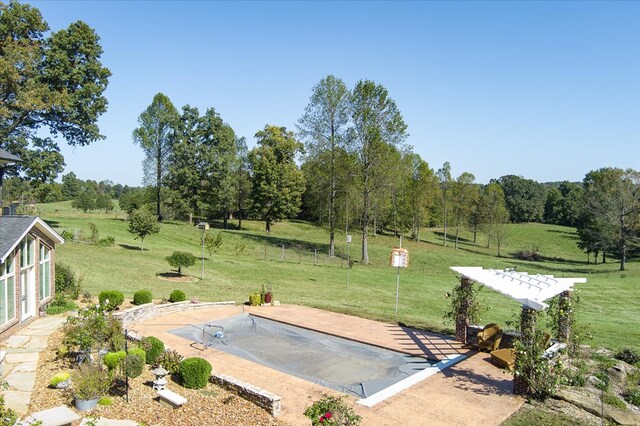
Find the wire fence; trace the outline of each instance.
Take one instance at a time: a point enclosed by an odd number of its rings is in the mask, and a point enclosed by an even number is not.
[[[238,247],[236,255],[249,255],[257,259],[285,263],[291,263],[332,266],[347,268],[348,263],[348,259],[353,260],[350,253],[343,253],[336,250],[335,256],[330,256],[328,246],[318,246],[318,247],[300,244],[288,244],[284,243],[276,245],[271,243],[267,243],[260,246],[254,246],[250,252],[246,252],[246,248]]]

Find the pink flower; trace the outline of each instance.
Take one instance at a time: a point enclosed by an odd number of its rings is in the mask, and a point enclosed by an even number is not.
[[[325,412],[324,418],[328,419],[332,418],[332,414],[331,412],[327,412],[326,414]]]

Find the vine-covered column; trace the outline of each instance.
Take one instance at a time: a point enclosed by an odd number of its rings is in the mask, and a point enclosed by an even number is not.
[[[455,335],[457,340],[463,343],[467,343],[467,328],[469,324],[469,310],[471,302],[468,296],[471,292],[471,288],[473,284],[472,280],[465,277],[460,277],[460,294],[465,296],[460,301],[456,315],[455,321],[456,331]]]
[[[573,319],[572,292],[568,290],[560,294],[558,300],[557,323],[558,336],[557,337],[560,342],[568,342],[570,336]]]
[[[536,343],[536,326],[538,315],[538,311],[523,305],[520,320],[520,342],[522,343],[524,350],[530,356],[516,356],[515,365],[516,374],[514,378],[514,393],[520,395],[529,395],[529,388],[526,378],[534,374],[534,365],[530,362],[530,358],[534,352],[533,348]]]

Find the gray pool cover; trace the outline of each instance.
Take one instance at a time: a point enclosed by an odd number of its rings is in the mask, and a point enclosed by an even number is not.
[[[214,348],[318,384],[363,398],[367,397],[391,385],[432,365],[435,361],[404,354],[261,318],[245,314],[226,319],[174,329],[171,333],[201,344],[203,340],[203,327],[209,323],[224,327],[224,338],[214,338],[217,328],[205,327],[205,343]]]

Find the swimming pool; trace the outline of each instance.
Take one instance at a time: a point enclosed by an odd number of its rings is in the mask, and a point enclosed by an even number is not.
[[[247,314],[243,314],[229,318],[173,329],[169,333],[203,344],[203,327],[205,343],[214,348],[300,378],[346,393],[362,398],[367,398],[432,367],[437,361],[409,355],[294,326]],[[211,325],[211,323],[224,328],[224,337],[219,338],[214,336],[219,329],[204,326]]]

